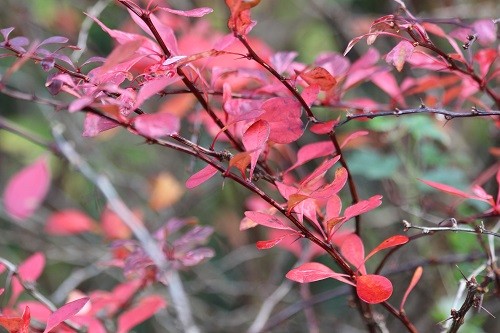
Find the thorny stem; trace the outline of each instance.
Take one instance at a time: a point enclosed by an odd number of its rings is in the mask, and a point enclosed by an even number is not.
[[[482,295],[487,291],[487,287],[493,279],[492,280],[491,274],[488,274],[481,283],[478,283],[474,277],[466,281],[468,290],[466,297],[462,305],[459,310],[452,309],[451,312],[452,325],[448,331],[448,333],[454,333],[458,332],[459,328],[463,325],[465,321],[465,317],[468,312],[472,307],[479,308],[481,304]]]
[[[365,118],[372,119],[377,117],[392,116],[398,116],[415,114],[426,113],[435,114],[439,114],[444,116],[446,120],[450,120],[456,118],[477,117],[500,116],[500,110],[496,110],[486,111],[473,108],[468,112],[455,112],[442,109],[429,108],[424,105],[420,105],[422,106],[418,108],[408,109],[403,110],[397,109],[390,111],[370,112],[355,114],[351,114],[347,115],[345,119],[335,124],[334,128],[338,128],[355,119],[361,119]]]
[[[428,234],[441,231],[462,232],[477,234],[482,234],[491,235],[496,237],[500,237],[500,234],[489,230],[485,229],[483,225],[478,226],[478,228],[465,228],[459,227],[455,224],[449,227],[448,226],[436,227],[424,227],[412,225],[412,224],[405,220],[403,220],[403,223],[405,230],[412,229],[416,229],[421,230],[423,234]]]

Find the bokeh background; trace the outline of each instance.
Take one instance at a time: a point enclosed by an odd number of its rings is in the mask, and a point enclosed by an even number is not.
[[[209,244],[216,250],[217,256],[208,262],[182,274],[199,324],[208,332],[233,332],[245,330],[253,320],[262,302],[282,283],[284,275],[294,263],[293,254],[279,248],[263,252],[256,249],[254,243],[267,237],[265,230],[238,231],[239,222],[246,208],[248,193],[237,185],[217,178],[192,191],[186,191],[183,182],[203,165],[179,153],[148,145],[122,130],[112,130],[92,139],[81,137],[83,115],[58,112],[38,104],[15,100],[0,94],[0,115],[31,133],[51,141],[50,123],[55,120],[65,124],[67,136],[75,142],[76,148],[96,169],[108,175],[130,207],[140,209],[149,228],[153,231],[171,217],[196,217],[201,224],[214,226],[216,232]],[[372,247],[389,235],[402,232],[401,220],[406,219],[416,224],[434,225],[452,214],[471,215],[483,208],[473,201],[462,204],[455,213],[456,201],[421,185],[416,178],[438,181],[464,189],[479,177],[487,177],[489,168],[498,162],[490,149],[499,143],[498,130],[486,119],[472,119],[437,122],[431,117],[420,115],[404,118],[380,118],[364,123],[351,123],[343,129],[346,133],[358,128],[370,129],[372,134],[346,151],[346,156],[363,198],[379,193],[384,195],[384,206],[363,217],[367,249]],[[39,156],[45,154],[50,157],[53,179],[49,196],[35,216],[24,224],[12,223],[0,209],[0,256],[18,263],[35,251],[44,251],[50,261],[37,287],[57,303],[63,302],[65,295],[72,287],[85,291],[111,288],[124,277],[119,270],[109,269],[98,264],[109,254],[109,245],[99,236],[90,234],[68,237],[47,236],[43,231],[46,219],[53,211],[68,207],[80,209],[98,221],[106,202],[96,188],[61,160],[31,142],[0,129],[0,188],[4,187],[10,176]],[[263,0],[252,15],[259,23],[251,33],[274,50],[297,50],[299,60],[310,64],[320,52],[331,51],[342,53],[351,38],[367,32],[372,21],[382,15],[392,13],[398,7],[394,1],[348,0]],[[485,260],[475,235],[442,233],[413,242],[393,256],[385,269],[394,271],[391,279],[400,298],[417,264],[424,264],[424,276],[407,303],[407,313],[423,332],[439,332],[438,322],[448,317],[461,275],[455,264],[467,275]],[[110,27],[125,29],[130,22],[128,13],[112,1],[80,0],[1,0],[0,27],[16,26],[15,34],[41,40],[53,35],[67,36],[72,44],[77,44],[81,25],[89,23],[83,13],[103,6],[99,18]],[[349,308],[348,289],[331,281],[312,284],[310,298],[322,332],[363,332],[355,310]],[[409,9],[418,17],[476,19],[500,14],[497,1],[445,1],[415,0],[406,2]],[[303,308],[310,306],[301,300],[302,290],[296,284],[276,307],[269,323],[269,332],[306,332]],[[39,96],[49,96],[44,86],[46,75],[37,65],[27,64],[9,80],[9,85]],[[213,7],[216,11],[208,17],[212,25],[224,32],[228,13],[222,1],[168,1],[172,8]],[[95,24],[90,27],[83,59],[94,55],[105,56],[113,47],[111,39]],[[470,316],[462,332],[495,332],[499,322],[483,310]],[[167,313],[157,316],[158,321],[145,323],[137,328],[135,332],[178,332],[173,311],[167,308]],[[354,93],[360,97],[383,98],[379,90],[370,85],[362,85]],[[485,299],[484,307],[498,318],[500,311],[498,299],[490,296]],[[366,44],[360,43],[347,56],[353,61],[366,51]],[[380,38],[375,46],[380,50],[391,50],[391,41]],[[388,325],[391,332],[400,331],[401,327],[389,316]],[[0,59],[0,74],[12,62]],[[485,188],[495,194],[495,183],[486,181]],[[431,259],[446,259],[450,263],[434,265]],[[402,75],[421,75],[406,72]]]

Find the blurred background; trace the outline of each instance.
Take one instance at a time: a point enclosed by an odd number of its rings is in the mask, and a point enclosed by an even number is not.
[[[106,132],[94,138],[81,138],[83,116],[0,95],[0,116],[44,140],[51,141],[50,123],[54,120],[65,123],[67,138],[74,141],[76,149],[97,170],[109,176],[130,208],[140,210],[148,228],[154,231],[172,217],[195,217],[202,225],[212,225],[216,231],[208,244],[216,250],[215,258],[182,274],[199,324],[208,332],[227,332],[244,331],[250,326],[265,299],[283,283],[283,276],[295,262],[294,255],[282,247],[260,252],[255,247],[255,241],[269,238],[265,230],[258,228],[243,232],[239,231],[239,223],[248,204],[248,193],[236,184],[218,177],[192,191],[185,191],[184,180],[204,165],[179,153],[146,144],[137,137],[119,129]],[[496,184],[488,180],[498,157],[491,149],[499,144],[498,129],[487,119],[471,119],[436,122],[433,117],[419,116],[396,118],[378,118],[366,123],[352,122],[340,130],[370,129],[371,135],[346,150],[346,157],[363,199],[381,193],[385,200],[382,207],[363,217],[365,248],[370,249],[390,235],[403,232],[401,222],[404,218],[416,224],[432,226],[449,217],[471,216],[485,207],[472,201],[458,206],[456,201],[419,183],[417,178],[443,182],[465,190],[470,182],[486,179],[484,186],[489,193],[496,193]],[[72,287],[86,292],[97,289],[109,289],[124,279],[121,271],[104,267],[98,263],[109,257],[109,243],[99,235],[89,234],[67,237],[50,236],[43,232],[46,219],[52,212],[65,208],[80,209],[98,222],[106,204],[99,191],[63,161],[22,137],[0,129],[0,185],[2,189],[14,173],[41,155],[50,157],[53,181],[48,198],[32,219],[22,224],[13,223],[0,209],[0,256],[18,263],[35,251],[46,252],[48,264],[37,287],[59,304]],[[327,51],[343,52],[349,40],[368,31],[373,19],[396,11],[397,3],[392,1],[350,0],[264,0],[252,13],[258,24],[250,35],[260,39],[275,51],[297,51],[299,61],[311,64],[319,53]],[[448,318],[461,276],[455,265],[467,276],[484,261],[480,243],[475,235],[442,233],[413,242],[396,253],[386,267],[395,286],[396,297],[401,297],[416,267],[424,264],[424,276],[407,302],[407,314],[423,332],[440,332],[437,323]],[[80,59],[107,55],[113,47],[112,39],[82,13],[91,12],[109,27],[126,30],[131,23],[127,12],[113,1],[79,0],[1,0],[0,28],[15,27],[14,34],[40,40],[55,35],[67,36],[74,46],[84,39],[86,47]],[[307,332],[304,309],[313,309],[321,332],[364,332],[357,313],[349,307],[349,289],[330,280],[311,284],[309,291],[295,284],[276,306],[266,328],[271,332]],[[500,14],[498,1],[413,0],[405,3],[416,16],[423,18],[486,18]],[[28,63],[9,79],[9,85],[38,96],[50,96],[44,87],[47,74],[34,64]],[[223,1],[168,0],[169,7],[181,9],[205,6],[213,7],[215,12],[207,17],[215,28],[225,33],[228,13]],[[174,311],[169,309],[155,320],[137,327],[136,332],[178,332]],[[470,316],[462,332],[494,332],[499,322],[484,310]],[[500,302],[489,294],[482,306],[496,316],[500,315]],[[380,92],[368,84],[354,91],[360,97],[379,98]],[[366,51],[366,43],[361,42],[347,55],[352,62]],[[393,41],[380,39],[375,46],[382,52],[390,50]],[[402,331],[400,324],[388,317],[388,327],[391,332]],[[13,60],[0,58],[0,73],[4,73]],[[90,25],[87,36],[78,36],[82,25]],[[369,270],[378,264],[379,256],[368,264]],[[328,258],[320,258],[324,263],[328,265]],[[305,136],[301,144],[311,139]]]

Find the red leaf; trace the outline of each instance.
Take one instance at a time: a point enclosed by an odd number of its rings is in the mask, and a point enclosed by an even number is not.
[[[96,226],[93,220],[85,214],[77,210],[73,210],[69,209],[64,211],[57,212],[51,215],[48,219],[47,223],[45,227],[45,231],[49,234],[62,236],[65,235],[72,235],[95,230]]]
[[[321,67],[316,67],[311,70],[307,72],[299,74],[308,84],[313,85],[318,85],[323,91],[327,91],[333,88],[337,84],[337,80],[325,69]]]
[[[228,28],[233,31],[241,35],[245,35],[249,33],[252,28],[253,28],[254,24],[250,17],[250,11],[249,9],[259,4],[260,0],[225,0],[226,4],[229,8],[231,13],[230,17],[228,21]]]
[[[313,159],[326,156],[334,153],[335,151],[332,141],[328,140],[329,141],[322,141],[309,144],[303,146],[298,150],[297,155],[297,161],[285,172],[288,172],[300,166]]]
[[[360,299],[367,303],[371,304],[375,304],[383,302],[387,300],[392,294],[393,290],[392,283],[386,277],[378,275],[363,275],[357,277],[356,284],[356,290],[358,295]]]
[[[448,185],[443,184],[436,182],[419,179],[419,180],[427,185],[452,195],[463,198],[468,199],[478,200],[490,203],[489,201],[481,197],[471,194],[467,193]]]
[[[211,165],[207,165],[207,166],[196,173],[189,177],[185,184],[187,188],[193,188],[203,183],[212,177],[216,174],[217,174],[218,170]]]
[[[399,72],[401,71],[403,67],[405,62],[411,57],[415,48],[411,43],[405,40],[403,40],[397,44],[386,56],[386,62],[394,65]]]
[[[162,10],[172,14],[188,17],[202,17],[214,11],[212,10],[214,9],[207,7],[202,7],[189,10],[185,11],[180,10],[176,10],[164,7],[156,7],[156,9]]]
[[[130,229],[117,214],[108,207],[107,206],[102,213],[100,218],[102,231],[106,238],[111,240],[124,239],[129,239],[133,233]],[[136,215],[140,215],[139,211]]]
[[[338,120],[331,120],[329,121],[324,122],[320,123],[317,123],[311,126],[310,129],[311,132],[320,135],[329,133],[338,122]]]
[[[77,314],[85,305],[89,300],[88,296],[80,299],[70,302],[64,305],[51,314],[47,320],[47,324],[45,329],[43,333],[47,333],[61,323]]]
[[[170,113],[162,112],[163,113],[149,114],[145,114],[135,117],[132,124],[139,134],[152,138],[159,138],[165,136],[171,135],[178,132],[180,128],[180,121],[178,117]]]
[[[417,267],[412,278],[406,291],[402,299],[400,306],[400,312],[402,312],[404,308],[407,298],[422,276],[423,270],[422,266],[418,266],[420,267]]]
[[[344,216],[346,220],[346,221],[353,217],[363,214],[381,205],[381,201],[382,197],[381,195],[375,195],[367,200],[363,200],[345,209]]]
[[[376,247],[366,256],[365,261],[366,261],[371,257],[380,251],[388,248],[405,244],[409,241],[408,237],[404,235],[396,235],[391,237],[390,237],[385,240],[382,242]]]
[[[300,119],[301,113],[301,108],[299,103],[295,99],[282,97],[275,97],[269,99],[263,103],[261,107],[265,112],[259,119],[267,121],[270,126],[270,132],[269,141],[285,144],[290,143],[300,138],[303,132],[302,120]]]
[[[48,164],[46,158],[40,158],[32,164],[26,167],[14,175],[10,180],[5,188],[3,200],[6,213],[11,217],[17,220],[24,220],[30,217],[38,207],[44,199],[49,189],[50,181],[50,174]]]
[[[311,193],[310,197],[317,199],[328,199],[338,192],[343,188],[347,181],[348,177],[348,173],[346,169],[341,167],[336,170],[334,180],[329,184]]]
[[[393,74],[390,72],[377,72],[370,76],[371,81],[381,89],[385,92],[401,106],[405,106],[406,105],[403,93],[401,92],[401,88]]]
[[[288,233],[271,240],[261,241],[256,242],[256,245],[257,249],[262,250],[271,248],[275,246],[285,239],[286,238],[292,236],[296,236],[300,235],[296,232],[292,232],[294,233]]]
[[[246,211],[245,214],[246,217],[259,224],[266,227],[278,229],[295,231],[294,229],[286,225],[284,221],[282,221],[279,217],[264,213],[255,211]]]
[[[366,274],[366,269],[364,263],[364,246],[360,237],[353,233],[346,237],[340,248],[342,254],[355,268],[361,272],[361,274]]]
[[[339,154],[338,156],[335,157],[331,159],[326,160],[319,166],[308,176],[301,182],[301,186],[306,186],[307,184],[311,184],[315,183],[318,179],[323,177],[326,173],[340,158]]]
[[[22,317],[0,317],[0,326],[1,326],[8,330],[9,333],[30,333],[29,324],[30,326],[30,310],[28,306],[26,306],[24,311]]]
[[[340,146],[342,148],[346,146],[349,142],[359,137],[364,136],[369,134],[369,132],[367,131],[362,130],[360,131],[356,131],[352,133],[346,138],[344,140]]]
[[[265,146],[270,134],[270,127],[266,120],[259,120],[254,123],[247,129],[243,135],[242,140],[244,146],[246,150],[250,155],[250,170],[249,179],[252,179],[254,169],[258,161],[260,153],[262,152]]]
[[[498,56],[498,52],[494,49],[481,49],[483,50],[478,50],[474,56],[474,60],[479,64],[480,73],[483,78],[487,75],[490,68],[493,63]]]
[[[291,270],[286,274],[286,277],[291,280],[301,283],[308,283],[323,280],[328,278],[332,278],[351,285],[355,285],[347,279],[346,280],[347,275],[337,273],[332,270],[326,266],[322,264],[314,262],[310,262],[303,264],[298,267]]]
[[[130,330],[132,328],[151,317],[162,308],[166,307],[166,301],[162,297],[155,295],[149,295],[151,296],[144,297],[136,306],[131,309],[124,312],[119,316],[118,321],[118,326],[117,333],[128,333]]]

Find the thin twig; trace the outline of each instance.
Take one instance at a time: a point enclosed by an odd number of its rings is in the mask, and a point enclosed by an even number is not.
[[[467,228],[459,227],[456,223],[449,227],[448,226],[436,227],[426,227],[416,226],[405,220],[403,220],[403,223],[405,230],[414,229],[421,230],[423,234],[428,234],[430,233],[442,231],[461,232],[490,235],[497,237],[500,237],[500,234],[486,229],[484,227],[482,224],[475,229],[471,228]]]

